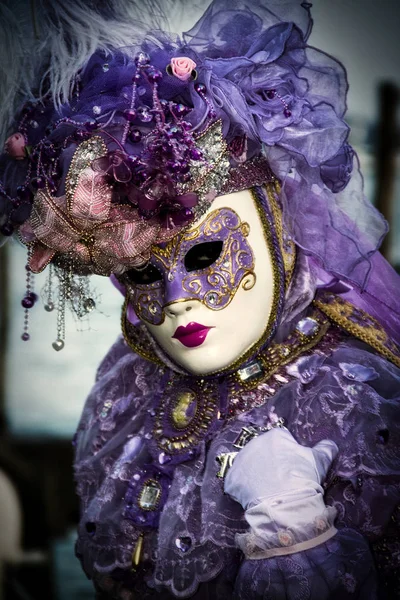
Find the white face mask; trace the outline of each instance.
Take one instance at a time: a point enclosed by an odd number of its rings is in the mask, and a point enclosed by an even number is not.
[[[188,230],[176,237],[165,249],[155,249],[148,271],[139,272],[138,284],[133,283],[133,306],[137,314],[145,323],[154,338],[172,360],[191,373],[198,375],[207,374],[227,368],[258,342],[265,332],[271,312],[275,290],[271,258],[265,234],[251,191],[246,190],[217,198],[203,218]]]

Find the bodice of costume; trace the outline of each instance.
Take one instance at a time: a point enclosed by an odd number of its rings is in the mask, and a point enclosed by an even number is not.
[[[396,450],[399,446],[399,371],[370,347],[336,327],[317,309],[313,308],[299,321],[285,342],[273,344],[252,363],[230,375],[203,379],[181,375],[136,356],[122,339],[117,341],[99,368],[97,381],[86,404],[76,438],[76,478],[83,508],[76,551],[88,576],[94,579],[97,589],[110,598],[260,598],[295,598],[300,588],[304,598],[328,598],[332,589],[342,597],[376,598],[378,586],[391,585],[399,545],[394,532],[399,515],[400,467]],[[238,542],[248,530],[242,507],[224,493],[223,471],[229,466],[229,457],[249,426],[265,427],[281,418],[299,443],[309,446],[329,437],[340,449],[325,482],[325,504],[336,509],[338,534],[324,544],[300,553],[263,560],[244,560]],[[277,533],[276,546],[284,548],[296,541],[297,532],[288,530]],[[317,523],[310,524],[311,534],[317,535],[330,525],[323,514]],[[380,567],[376,575],[371,554],[372,549]]]

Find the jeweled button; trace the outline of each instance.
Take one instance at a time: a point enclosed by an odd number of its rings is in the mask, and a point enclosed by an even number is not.
[[[319,327],[319,326],[318,322],[314,319],[310,317],[307,317],[302,319],[297,323],[296,327],[297,331],[298,331],[304,335],[309,336],[313,335],[318,331]]]
[[[162,491],[161,485],[157,481],[153,480],[148,480],[144,485],[141,492],[139,496],[138,503],[140,508],[147,511],[151,511],[156,510],[159,503],[161,497]]]
[[[183,536],[181,537],[177,537],[175,541],[175,543],[177,547],[180,551],[184,553],[188,551],[190,548],[192,543],[190,537]]]
[[[192,391],[189,390],[178,393],[171,415],[174,426],[178,429],[183,429],[188,426],[196,415],[197,407],[197,403],[196,394]]]

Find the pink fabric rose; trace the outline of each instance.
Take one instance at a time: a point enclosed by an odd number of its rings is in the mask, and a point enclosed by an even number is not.
[[[26,144],[24,136],[20,133],[16,133],[7,138],[5,145],[5,152],[15,159],[18,160],[23,160],[25,157],[25,150]]]
[[[171,65],[172,74],[181,80],[186,81],[190,79],[192,71],[196,68],[196,63],[191,59],[187,57],[175,57],[171,59],[170,67]]]

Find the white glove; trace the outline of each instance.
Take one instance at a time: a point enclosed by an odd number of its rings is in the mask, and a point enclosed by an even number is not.
[[[225,491],[245,509],[245,516],[251,528],[250,534],[238,535],[238,542],[248,558],[261,558],[292,553],[312,547],[324,542],[336,533],[333,523],[336,513],[335,509],[324,506],[322,483],[330,466],[338,451],[336,444],[329,440],[320,441],[312,448],[301,446],[286,429],[276,428],[253,439],[237,455],[225,479]]]

